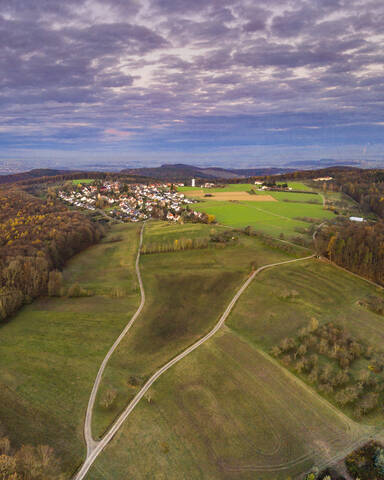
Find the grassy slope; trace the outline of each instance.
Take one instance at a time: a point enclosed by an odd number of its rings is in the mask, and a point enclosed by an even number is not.
[[[242,297],[240,302],[236,306],[229,320],[229,326],[267,350],[282,338],[294,335],[300,327],[307,325],[312,317],[318,318],[320,322],[334,321],[346,327],[350,332],[368,343],[378,347],[382,346],[384,338],[384,332],[378,332],[384,321],[382,317],[373,313],[358,305],[357,301],[369,294],[381,295],[380,291],[366,282],[323,262],[310,260],[303,263],[288,265],[278,269],[268,270],[260,274]],[[297,295],[291,298],[286,298],[289,291],[296,291]]]
[[[95,480],[122,478],[148,479],[263,479],[286,480],[289,475],[297,475],[317,462],[323,461],[353,440],[357,433],[352,423],[341,417],[310,392],[284,373],[249,344],[230,331],[223,331],[213,339],[209,341],[165,374],[152,388],[153,399],[150,403],[142,401],[112,442],[98,459],[86,479]]]
[[[382,349],[384,343],[383,318],[358,305],[358,300],[370,294],[383,295],[383,291],[377,289],[366,282],[322,262],[312,260],[304,263],[289,265],[283,268],[263,272],[249,288],[235,308],[227,324],[244,338],[266,351],[286,337],[296,336],[299,328],[307,325],[313,316],[322,323],[333,322],[346,328],[355,338],[360,339],[366,344]],[[382,416],[364,417],[364,422],[383,421]],[[367,367],[366,362],[359,362],[351,371],[352,375],[358,369]],[[290,291],[296,291],[295,297],[287,298]]]
[[[242,235],[239,244],[221,249],[210,249],[147,255],[143,256],[141,262],[143,279],[147,297],[147,302],[142,314],[118,348],[107,367],[97,400],[93,419],[94,435],[101,435],[137,391],[146,378],[167,361],[207,332],[216,322],[237,289],[250,271],[250,264],[253,260],[259,265],[288,258],[286,255],[263,245],[255,239]],[[146,227],[144,242],[165,241],[167,231],[169,238],[199,236],[207,236],[214,227],[203,225],[168,226],[161,222],[153,222]],[[117,391],[116,404],[108,410],[103,407],[99,403],[105,391],[110,389]]]
[[[94,290],[98,295],[86,298],[70,299],[63,298],[55,299],[44,298],[23,309],[8,324],[0,326],[0,418],[15,446],[23,443],[50,444],[63,462],[63,467],[69,474],[81,460],[84,453],[84,445],[82,431],[84,415],[91,387],[99,365],[107,350],[123,327],[138,304],[138,291],[134,269],[134,263],[137,247],[137,225],[115,226],[109,237],[118,233],[124,238],[121,242],[107,243],[108,239],[80,254],[70,261],[65,273],[67,284],[77,281],[83,286]],[[109,295],[116,285],[125,290],[125,296],[116,300]]]

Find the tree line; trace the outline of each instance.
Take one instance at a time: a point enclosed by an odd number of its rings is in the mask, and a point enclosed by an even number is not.
[[[102,227],[80,213],[70,210],[62,204],[50,200],[44,201],[31,195],[19,188],[12,187],[0,189],[0,321],[4,321],[18,310],[23,304],[28,303],[37,296],[53,292],[58,281],[58,276],[53,272],[62,268],[67,260],[80,251],[99,240],[103,234]]]
[[[384,221],[379,221],[376,223],[366,223],[360,224],[348,222],[325,226],[316,234],[316,248],[319,254],[357,274],[384,286]]]
[[[59,462],[51,446],[43,445],[34,446],[30,445],[22,445],[19,449],[13,448],[8,437],[4,435],[4,429],[0,423],[0,480],[64,480],[64,476],[61,470]]]

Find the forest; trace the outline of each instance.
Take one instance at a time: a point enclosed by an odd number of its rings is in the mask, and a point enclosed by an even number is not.
[[[316,237],[316,246],[318,253],[326,257],[337,264],[344,267],[353,272],[369,279],[384,286],[384,223],[380,221],[376,223],[369,223],[357,224],[349,222],[343,222],[342,224],[328,225],[320,230]]]
[[[318,252],[337,264],[384,286],[384,170],[353,170],[336,172],[333,182],[327,182],[324,186],[324,190],[341,191],[348,195],[358,202],[368,221],[360,223],[353,223],[349,221],[339,221],[320,230],[317,235],[316,245]],[[371,221],[373,215],[376,221]]]
[[[60,276],[58,272],[64,265],[67,260],[80,251],[99,240],[103,234],[103,228],[80,213],[70,210],[61,203],[56,202],[52,199],[42,200],[31,195],[20,188],[14,186],[0,189],[0,322],[5,320],[17,311],[22,305],[30,302],[38,296],[49,293],[54,294],[59,290]]]
[[[13,447],[8,437],[4,435],[4,429],[0,423],[0,476],[1,480],[63,480],[64,476],[61,471],[59,461],[51,447],[47,445],[40,445],[36,446],[28,445],[24,445],[17,449]]]

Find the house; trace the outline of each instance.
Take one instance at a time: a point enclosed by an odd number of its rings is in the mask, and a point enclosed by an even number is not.
[[[353,216],[349,217],[350,222],[351,221],[358,222],[363,222],[365,221],[364,218],[360,217],[356,217]]]

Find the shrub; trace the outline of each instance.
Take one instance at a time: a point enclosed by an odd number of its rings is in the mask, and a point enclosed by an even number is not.
[[[88,292],[84,289],[77,283],[74,283],[68,290],[67,295],[69,298],[84,297],[89,295],[89,292]]]
[[[108,409],[112,407],[116,399],[117,395],[117,394],[116,390],[112,389],[107,389],[102,395],[100,401],[100,405],[106,409]]]

